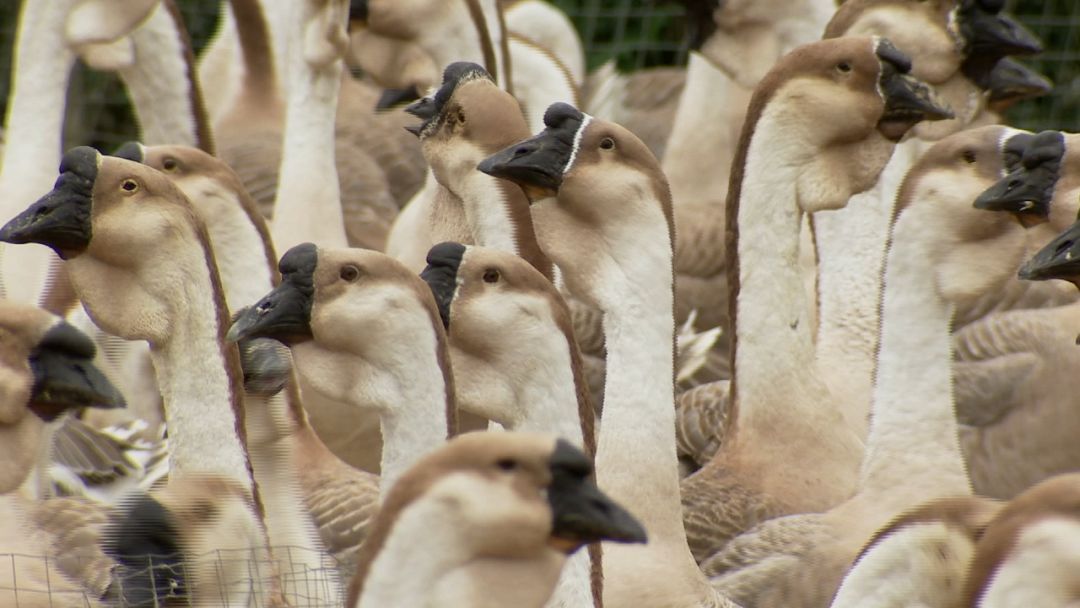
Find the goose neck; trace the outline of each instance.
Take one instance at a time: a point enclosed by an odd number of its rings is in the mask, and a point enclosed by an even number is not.
[[[936,272],[928,252],[929,237],[915,207],[901,215],[893,230],[891,246],[886,257],[879,349],[868,443],[861,476],[863,490],[890,491],[910,479],[932,480],[944,494],[968,494],[971,490],[959,444],[952,389],[952,350],[950,329],[953,306],[940,295],[935,285]]]
[[[562,332],[546,332],[551,344],[538,344],[538,340],[529,340],[528,345],[533,356],[522,360],[530,361],[530,371],[521,378],[521,382],[514,393],[514,401],[518,406],[519,417],[508,428],[513,430],[535,432],[553,433],[566,439],[581,449],[585,449],[582,415],[578,401],[577,380],[574,376],[569,347]]]

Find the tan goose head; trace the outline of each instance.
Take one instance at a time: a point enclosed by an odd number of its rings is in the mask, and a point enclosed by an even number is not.
[[[120,158],[103,156],[91,148],[79,147],[66,152],[60,167],[60,176],[53,190],[1,229],[0,240],[15,243],[37,242],[50,246],[67,262],[72,283],[96,323],[108,332],[132,340],[148,340],[152,345],[167,342],[172,334],[173,321],[184,305],[175,301],[175,284],[186,281],[182,262],[214,265],[205,227],[184,196],[167,177],[151,167]],[[223,305],[219,313],[227,319]],[[200,259],[186,259],[196,253]]]
[[[39,453],[38,444],[42,437],[45,422],[51,421],[67,410],[90,406],[107,408],[124,407],[124,400],[118,391],[92,363],[96,348],[89,338],[59,317],[42,309],[0,299],[0,449],[0,462],[6,463],[0,469],[0,493],[6,493],[18,487],[30,471]]]
[[[528,596],[530,585],[545,585],[535,606],[541,606],[554,588],[554,576],[542,581],[544,562],[556,556],[556,578],[561,559],[586,544],[603,540],[622,542],[645,542],[645,531],[631,515],[605,495],[588,479],[593,469],[588,457],[565,441],[548,435],[508,433],[471,433],[455,438],[414,465],[401,479],[384,502],[361,553],[346,605],[408,605],[409,597],[394,594],[406,588],[437,605],[441,592],[451,592],[454,581],[444,582],[453,571],[503,563],[535,563],[538,569],[520,580],[491,578],[485,593],[505,595],[507,586],[523,585]],[[409,563],[408,576],[397,568]]]
[[[537,413],[529,410],[535,406],[522,393],[524,387],[540,377],[559,382],[571,381],[576,387],[576,416],[571,420],[551,421],[553,425],[569,423],[584,426],[584,444],[589,453],[595,453],[592,431],[594,413],[584,381],[579,351],[574,338],[569,309],[553,284],[523,259],[509,252],[448,242],[434,246],[428,256],[428,265],[421,276],[431,287],[448,333],[459,406],[515,429]]]

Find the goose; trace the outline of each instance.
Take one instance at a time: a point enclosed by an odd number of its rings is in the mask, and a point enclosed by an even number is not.
[[[384,497],[402,473],[421,456],[455,433],[456,408],[445,334],[430,288],[417,276],[389,256],[368,250],[322,248],[306,242],[287,251],[278,263],[283,282],[237,318],[229,331],[229,340],[253,337],[271,337],[291,346],[299,374],[307,380],[307,385],[330,399],[378,412],[383,438],[380,491]]]
[[[38,502],[28,500],[16,492],[32,470],[46,434],[45,423],[77,407],[114,408],[124,406],[123,396],[92,363],[96,347],[88,337],[56,315],[39,308],[6,300],[0,300],[0,396],[0,432],[4,466],[0,471],[0,503],[5,514],[0,530],[0,542],[10,566],[0,569],[0,600],[7,605],[68,607],[96,605],[105,587],[99,576],[104,574],[107,583],[107,566],[95,561],[79,563],[87,557],[80,539],[58,532],[57,522],[74,526],[83,537],[94,534],[104,519],[95,519],[97,512],[66,499]],[[97,581],[86,575],[86,570],[96,571]]]
[[[1028,489],[1008,503],[989,524],[978,542],[964,590],[962,606],[993,608],[1007,606],[1065,606],[1076,602],[1077,528],[1076,515],[1080,502],[1080,474],[1070,473],[1053,477]]]
[[[901,188],[886,256],[879,347],[869,436],[857,495],[825,514],[820,538],[836,538],[812,549],[799,562],[807,568],[760,599],[767,602],[790,596],[794,605],[827,605],[843,574],[865,540],[894,517],[925,500],[965,497],[960,501],[977,510],[959,441],[952,396],[950,322],[955,304],[999,287],[1007,280],[1026,251],[1026,238],[1018,221],[1009,214],[984,212],[971,207],[971,200],[1003,173],[1002,147],[1014,131],[999,125],[960,132],[934,145],[911,170]],[[938,558],[933,549],[938,539],[923,537],[923,531],[898,528],[876,540],[887,556],[898,550],[889,543],[910,543],[911,572],[897,571],[898,585],[907,593],[929,593],[935,584],[945,596],[929,601],[929,605],[952,605],[958,586],[956,578],[933,579],[935,570],[964,573],[963,553]],[[883,593],[894,593],[882,579],[872,585],[864,575],[862,584],[845,582],[834,606],[862,606]],[[881,567],[876,546],[861,556],[871,570]],[[989,264],[984,258],[987,248],[997,253]],[[942,564],[956,557],[951,571]]]
[[[598,484],[639,518],[651,536],[645,547],[606,547],[604,553],[604,604],[610,606],[728,606],[732,604],[709,588],[688,549],[681,516],[674,434],[674,341],[673,292],[654,286],[672,284],[671,199],[659,164],[639,138],[617,125],[589,116],[566,104],[553,104],[544,116],[547,129],[486,159],[478,166],[483,172],[519,183],[530,197],[537,236],[545,253],[562,269],[568,290],[602,311],[608,357],[605,385],[605,412],[596,455]]]
[[[431,287],[447,330],[459,409],[476,413],[510,430],[555,433],[592,457],[595,453],[595,412],[585,380],[581,354],[573,334],[570,311],[551,281],[520,257],[510,252],[449,242],[434,246],[428,256],[428,264],[421,276]],[[550,605],[557,606],[595,605],[602,597],[590,594],[590,564],[599,562],[599,554],[582,553],[571,558]]]
[[[506,32],[511,36],[529,42],[546,50],[568,71],[574,84],[579,87],[584,83],[586,73],[585,56],[581,39],[574,25],[563,10],[550,3],[539,0],[513,0],[509,2],[500,0],[500,7],[504,16]]]
[[[243,586],[232,598],[235,606],[279,593],[271,572],[263,572],[269,561],[263,503],[251,475],[240,390],[242,378],[236,349],[223,346],[228,316],[204,225],[181,192],[161,172],[129,160],[102,156],[93,148],[77,147],[65,153],[55,189],[0,229],[0,240],[10,243],[35,242],[47,244],[65,259],[64,263],[75,290],[97,325],[113,334],[147,341],[163,395],[170,442],[170,484],[167,489],[133,496],[123,508],[133,519],[146,512],[174,523],[193,523],[169,506],[182,507],[195,486],[210,484],[232,489],[210,493],[222,497],[220,505],[211,504],[211,513],[227,514],[232,534],[200,534],[227,520],[205,519],[208,528],[173,525],[166,541],[185,547],[185,557],[195,562],[198,555],[216,548],[246,551],[253,561],[224,569],[224,580],[212,580],[213,566],[186,585],[188,596],[197,599],[221,586]],[[146,560],[129,549],[144,547],[154,528],[126,528],[114,553],[129,570]],[[142,570],[130,576],[134,587],[150,572]]]
[[[640,523],[587,479],[593,469],[589,457],[566,441],[546,434],[510,433],[468,433],[453,439],[416,463],[387,496],[373,527],[371,540],[363,547],[358,574],[352,581],[346,606],[351,608],[385,606],[515,606],[537,608],[546,604],[566,557],[585,544],[605,539],[623,543],[644,543],[646,534]]]
[[[256,482],[266,490],[267,524],[272,545],[292,547],[292,567],[297,568],[304,564],[313,575],[302,582],[309,585],[326,570],[321,551],[328,550],[336,557],[345,581],[350,578],[355,549],[363,539],[367,523],[378,503],[378,477],[343,463],[320,440],[310,424],[290,372],[283,374],[290,384],[284,393],[251,390],[247,364],[245,368],[245,420]],[[223,162],[196,149],[179,146],[144,146],[128,143],[117,153],[160,170],[183,191],[208,227],[208,235],[217,260],[227,305],[237,311],[272,288],[276,277],[276,257],[269,240],[268,230],[253,200],[244,191],[237,176]],[[336,581],[320,581],[312,589],[326,591],[325,601],[337,601]],[[271,352],[257,358],[273,373],[275,353]],[[277,368],[292,370],[288,360],[276,364]],[[274,374],[270,373],[271,388],[279,388]],[[250,353],[249,349],[241,348],[241,359]],[[274,488],[283,481],[284,487]]]

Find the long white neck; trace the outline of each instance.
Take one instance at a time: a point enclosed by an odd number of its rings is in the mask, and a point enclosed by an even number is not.
[[[545,50],[518,38],[511,37],[508,45],[512,60],[512,78],[513,92],[521,104],[531,132],[538,132],[544,129],[543,116],[547,108],[552,104],[558,102],[565,102],[576,106],[580,105],[578,94],[572,75]]]
[[[827,393],[820,379],[815,361],[808,302],[799,266],[800,222],[802,213],[797,204],[795,185],[798,174],[798,159],[783,157],[804,154],[797,146],[777,146],[772,144],[785,140],[779,121],[771,120],[767,113],[760,118],[747,154],[738,210],[738,239],[739,287],[736,301],[734,378],[736,382],[737,424],[740,433],[762,431],[772,427],[787,428],[793,423],[802,424]],[[770,407],[783,402],[784,408]]]
[[[474,169],[468,173],[452,191],[459,198],[463,208],[466,224],[473,237],[475,244],[491,248],[518,254],[519,248],[516,241],[515,228],[505,190],[501,187],[502,181]]]
[[[437,29],[423,36],[420,42],[438,66],[445,66],[456,61],[468,61],[487,67],[483,50],[484,46],[468,8],[468,0],[443,0],[448,4],[446,15],[436,23],[428,24]],[[492,48],[498,64],[496,78],[500,87],[505,89],[508,76],[506,69],[507,62],[500,56],[503,32],[498,19],[497,0],[478,0],[476,3],[481,9]]]
[[[872,393],[874,368],[878,344],[879,308],[886,241],[900,183],[925,144],[918,140],[910,140],[898,145],[874,188],[854,196],[844,209],[815,213],[813,217],[818,259],[819,322],[817,338],[817,354],[822,374],[830,388],[848,395],[843,412],[846,424],[862,437],[866,437],[868,420],[867,416]]]
[[[278,250],[283,251],[303,242],[316,242],[325,247],[348,247],[341,207],[339,183],[335,161],[335,120],[343,63],[339,56],[321,68],[311,65],[305,58],[305,34],[311,14],[305,8],[309,2],[294,2],[293,21],[287,49],[286,83],[287,98],[284,142],[272,226],[273,241]]]
[[[196,115],[204,110],[197,107],[191,68],[188,62],[188,50],[182,39],[183,32],[165,4],[161,3],[152,13],[148,20],[132,33],[137,60],[130,66],[119,71],[132,101],[140,128],[140,140],[147,145],[174,144],[198,147],[210,144],[199,139]]]
[[[75,0],[58,0],[54,2],[22,2],[12,64],[12,77],[5,126],[5,144],[0,169],[0,221],[7,221],[48,191],[56,176],[56,169],[60,162],[66,93],[74,56],[63,37],[65,18],[75,4]],[[46,246],[35,244],[13,246],[0,244],[0,296],[16,301],[37,304],[45,288],[50,261],[56,257]]]
[[[880,345],[875,383],[869,437],[861,475],[861,492],[887,493],[919,479],[921,498],[931,496],[924,490],[950,494],[969,494],[971,490],[958,439],[958,429],[953,406],[951,324],[953,306],[941,297],[935,285],[936,272],[927,251],[933,237],[927,234],[925,219],[913,207],[903,213],[894,226],[892,246],[886,257]]]
[[[177,300],[184,304],[173,309],[169,341],[151,345],[151,356],[163,397],[170,444],[170,470],[176,474],[192,471],[224,475],[238,481],[254,495],[248,465],[247,455],[238,435],[236,413],[232,407],[235,387],[231,385],[227,363],[221,347],[223,332],[219,325],[218,313],[214,295],[215,291],[206,269],[187,273],[186,280],[175,285]],[[205,259],[192,259],[191,266],[208,264]]]

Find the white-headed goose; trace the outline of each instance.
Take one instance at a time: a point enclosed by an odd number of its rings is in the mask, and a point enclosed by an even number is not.
[[[522,258],[510,252],[456,243],[442,243],[432,248],[422,277],[431,287],[448,334],[458,406],[500,424],[508,430],[552,433],[566,439],[592,457],[596,450],[594,409],[586,383],[581,354],[574,337],[569,309],[552,282]],[[552,602],[552,606],[584,606],[601,600],[590,596],[591,558],[598,561],[600,554],[582,553],[570,559]]]
[[[201,520],[208,527],[194,526],[170,506],[182,506],[189,495],[189,490],[161,490],[134,498],[126,505],[129,514],[149,510],[186,524],[172,528],[180,537],[168,536],[167,541],[184,547],[184,559],[194,560],[217,545],[224,549],[246,549],[252,563],[226,570],[226,580],[209,580],[200,576],[186,587],[192,598],[220,586],[246,585],[233,599],[238,602],[274,594],[272,580],[264,580],[267,540],[261,500],[251,474],[243,423],[242,378],[237,351],[223,342],[229,319],[205,227],[183,194],[159,171],[128,160],[104,156],[83,146],[67,151],[60,168],[61,175],[52,191],[0,229],[0,239],[10,243],[37,242],[49,245],[65,259],[65,267],[78,295],[96,323],[105,330],[128,339],[147,340],[164,398],[170,450],[170,484],[228,486],[232,491],[218,494],[222,501]],[[223,522],[215,516],[225,512],[238,527],[238,534],[204,533]],[[138,546],[152,530],[125,529],[124,540]],[[136,556],[125,563],[131,568],[143,558]],[[131,556],[120,547],[117,554]]]
[[[329,398],[378,413],[383,437],[381,491],[383,496],[407,467],[455,432],[454,384],[443,326],[430,287],[400,263],[381,253],[358,249],[325,249],[306,242],[287,251],[279,262],[282,283],[237,318],[229,332],[230,339],[272,337],[291,346],[298,371],[309,387]]]
[[[464,606],[537,608],[546,605],[566,558],[584,544],[600,541],[645,542],[645,531],[634,518],[587,479],[593,470],[589,457],[565,441],[546,434],[506,433],[470,433],[457,437],[416,463],[390,492],[374,523],[370,541],[362,548],[359,570],[351,585],[347,604],[350,608]]]
[[[1072,606],[1079,600],[1077,569],[1080,564],[1080,554],[1077,549],[1080,541],[1080,474],[1070,473],[1050,478],[1023,492],[1006,505],[988,525],[979,541],[964,589],[963,602],[956,605],[967,607],[1003,608],[1017,606]]]
[[[108,582],[108,560],[98,562],[85,549],[95,549],[98,530],[104,521],[92,508],[64,499],[46,505],[23,498],[16,490],[31,472],[46,436],[45,425],[67,410],[82,407],[123,407],[124,399],[92,363],[96,348],[90,339],[56,315],[31,306],[0,300],[0,448],[3,452],[0,473],[0,508],[3,512],[0,541],[6,564],[0,571],[0,602],[10,606],[45,607],[68,607],[96,605]],[[81,537],[91,536],[89,544],[64,534],[70,523],[81,529]],[[73,507],[75,512],[63,513],[63,509]]]
[[[597,478],[602,487],[639,517],[651,536],[646,547],[608,547],[604,555],[604,604],[612,606],[724,606],[730,603],[707,586],[687,547],[679,500],[679,480],[674,437],[674,342],[671,199],[660,165],[639,138],[618,125],[591,117],[566,104],[553,104],[545,115],[546,129],[539,135],[510,147],[482,162],[479,169],[520,184],[530,197],[536,232],[544,252],[562,269],[569,291],[603,311],[608,360],[605,384],[605,409],[597,454]]]

